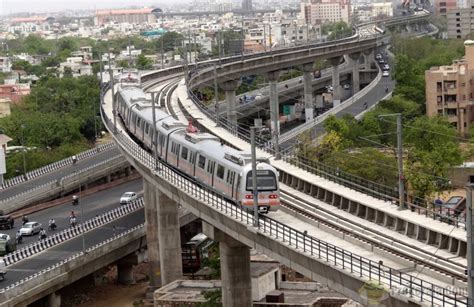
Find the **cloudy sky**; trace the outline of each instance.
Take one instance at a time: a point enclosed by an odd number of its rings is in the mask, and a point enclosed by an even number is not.
[[[99,0],[101,1],[93,0],[0,0],[0,14],[3,15],[16,12],[29,12],[33,13],[36,12],[55,11],[67,9],[95,9],[117,7],[130,6],[135,5],[133,6],[157,5],[166,3],[171,0]],[[189,0],[172,0],[174,2],[185,3]]]

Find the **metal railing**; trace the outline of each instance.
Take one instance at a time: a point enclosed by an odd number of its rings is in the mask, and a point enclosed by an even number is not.
[[[395,291],[399,294],[409,296],[413,299],[434,305],[447,306],[467,306],[467,299],[463,294],[459,294],[455,291],[447,289],[384,265],[380,263],[352,253],[329,243],[313,237],[304,232],[295,229],[266,216],[260,214],[257,226],[258,231],[264,236],[276,240],[281,244],[305,254],[307,256],[343,270],[348,274],[364,280],[374,281],[390,289],[385,291]],[[148,152],[139,146],[120,130],[113,135],[115,139],[125,152],[136,161],[154,172],[156,176],[171,183],[182,192],[187,194],[203,204],[212,208],[228,218],[235,220],[248,227],[254,225],[254,217],[252,212],[248,212],[240,206],[230,202],[222,195],[199,182],[182,176],[161,160],[157,160]],[[111,121],[102,112],[102,117],[106,126],[112,134],[114,130]]]

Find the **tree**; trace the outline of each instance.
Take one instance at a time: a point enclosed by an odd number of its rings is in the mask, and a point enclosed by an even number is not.
[[[424,116],[418,118],[412,122],[410,126],[404,129],[405,139],[405,146],[407,154],[406,164],[407,168],[406,177],[411,188],[416,195],[423,198],[439,191],[446,189],[446,180],[442,179],[447,177],[448,170],[452,167],[462,163],[462,154],[456,138],[457,133],[455,128],[453,128],[445,118],[441,117],[428,118]]]
[[[142,54],[140,54],[137,59],[137,61],[136,65],[138,69],[143,70],[147,70],[152,68],[152,61],[146,57]]]
[[[342,38],[348,36],[352,34],[352,29],[348,24],[343,21],[339,21],[337,22],[333,22],[327,23],[322,25],[321,29],[321,33],[324,35],[328,35],[328,39],[330,40]]]
[[[176,49],[176,47],[181,46],[181,42],[183,41],[184,37],[184,36],[176,32],[172,31],[164,33],[158,40],[155,40],[155,50],[160,52],[161,48],[161,40],[163,40],[163,50],[166,52],[172,51]]]

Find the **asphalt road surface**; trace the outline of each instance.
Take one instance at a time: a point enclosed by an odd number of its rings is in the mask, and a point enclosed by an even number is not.
[[[80,204],[75,206],[69,201],[61,205],[57,206],[37,212],[28,216],[30,222],[34,221],[41,223],[48,234],[51,233],[47,230],[49,218],[54,218],[58,227],[54,232],[57,232],[69,227],[69,216],[73,210],[77,218],[77,222],[81,222],[81,204],[83,205],[84,217],[85,221],[98,215],[107,212],[120,206],[119,201],[120,197],[124,192],[131,191],[137,192],[141,197],[142,193],[142,179],[138,179],[86,196],[80,198]],[[0,230],[0,233],[8,234],[14,239],[16,231],[20,229],[22,224],[21,218],[15,220],[15,227],[11,230]],[[23,243],[17,246],[18,249],[34,241],[38,240],[38,235],[30,236],[23,236]]]

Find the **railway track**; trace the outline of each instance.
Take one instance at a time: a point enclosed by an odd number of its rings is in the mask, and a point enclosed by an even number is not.
[[[329,228],[353,239],[362,242],[366,246],[379,248],[385,252],[414,264],[414,272],[425,270],[429,270],[441,278],[445,277],[445,282],[451,279],[463,283],[467,282],[467,278],[464,273],[465,266],[429,251],[424,250],[423,247],[416,246],[395,238],[386,233],[382,233],[367,226],[365,226],[341,215],[335,215],[333,210],[328,210],[321,207],[308,200],[289,192],[290,188],[286,187],[281,190],[282,210],[290,211],[314,224],[323,225],[327,228]],[[170,78],[167,83],[162,88],[162,96],[165,100],[168,113],[177,119],[193,115],[184,110],[181,104],[172,103],[173,93],[182,77],[180,78]],[[164,81],[162,80],[154,83],[156,84]]]

